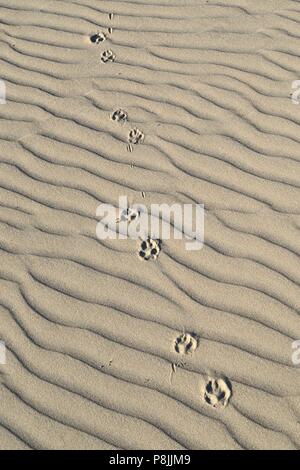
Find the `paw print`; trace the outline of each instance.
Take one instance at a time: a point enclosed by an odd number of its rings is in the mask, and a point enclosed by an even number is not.
[[[101,62],[105,63],[110,62],[114,62],[116,57],[114,53],[110,50],[107,50],[103,52],[101,56]]]
[[[158,256],[161,250],[161,241],[159,240],[154,240],[150,238],[146,240],[142,241],[139,253],[140,258],[141,258],[147,261],[151,259],[157,259]]]
[[[127,208],[122,211],[120,216],[119,219],[117,219],[118,222],[125,221],[130,222],[137,219],[140,215],[140,211],[134,208],[129,208],[131,207]]]
[[[98,33],[96,34],[95,34],[90,37],[90,41],[95,44],[98,44],[106,40],[106,35],[103,33]]]
[[[126,122],[128,118],[128,114],[127,112],[122,110],[123,109],[116,109],[111,115],[111,120],[118,122]]]
[[[144,135],[139,129],[135,128],[134,128],[132,129],[131,129],[128,135],[128,142],[131,144],[138,144],[143,142],[144,140]]]
[[[176,338],[174,346],[175,351],[179,354],[190,354],[194,352],[198,346],[198,339],[196,335],[188,333],[184,333],[182,334]]]
[[[227,379],[218,378],[220,379],[213,378],[209,378],[205,388],[204,397],[205,402],[209,405],[215,408],[221,408],[226,407],[230,398],[232,394],[231,385]]]

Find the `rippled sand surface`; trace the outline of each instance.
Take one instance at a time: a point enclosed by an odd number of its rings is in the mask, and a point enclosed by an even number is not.
[[[300,204],[300,108],[291,100],[292,83],[300,78],[300,2],[289,0],[129,0],[0,0],[0,78],[6,86],[6,104],[0,104],[0,339],[6,343],[6,364],[0,365],[0,449],[295,449],[300,447],[300,372],[292,360],[292,342],[300,338],[299,252]],[[186,251],[184,241],[164,240],[158,257],[147,262],[138,259],[139,243],[133,240],[97,240],[97,208],[100,203],[116,205],[123,194],[132,203],[203,203],[205,207],[205,245],[201,251]],[[144,140],[128,148],[128,133],[136,127],[144,134]],[[127,123],[111,120],[111,113],[120,108],[128,113]],[[91,35],[105,34],[105,41],[90,42]]]

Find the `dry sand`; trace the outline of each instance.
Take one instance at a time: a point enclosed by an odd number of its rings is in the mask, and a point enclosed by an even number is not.
[[[0,339],[7,344],[7,362],[0,366],[0,449],[295,449],[300,447],[300,370],[292,361],[292,341],[300,338],[299,252],[300,204],[300,107],[293,104],[290,95],[293,80],[300,79],[300,2],[289,0],[103,0],[0,0],[0,77],[7,87],[7,103],[0,108]],[[96,207],[102,202],[117,205],[119,195],[127,195],[131,203],[205,203],[205,246],[201,251],[187,252],[184,242],[165,241],[157,260],[140,261],[137,241],[96,240]],[[135,126],[145,134],[144,141],[127,152],[127,133]],[[109,115],[119,107],[128,113],[128,123],[113,122]],[[219,408],[205,403],[204,394],[209,378],[223,379],[209,384],[206,393]],[[97,44],[90,41],[91,34],[106,33],[107,39]],[[102,53],[110,49],[115,62],[101,62]],[[198,336],[179,339],[175,350],[175,339],[184,331]]]

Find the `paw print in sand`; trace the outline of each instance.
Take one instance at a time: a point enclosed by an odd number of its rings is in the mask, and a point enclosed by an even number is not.
[[[90,41],[95,44],[98,44],[106,40],[106,35],[103,33],[98,33],[96,34],[95,34],[90,37]]]
[[[204,397],[205,402],[209,405],[215,408],[221,408],[226,407],[230,398],[232,394],[231,385],[227,379],[217,378],[219,379],[213,378],[209,378],[205,388]]]
[[[125,111],[121,109],[116,109],[111,115],[111,120],[118,122],[126,122],[128,118],[128,113]]]
[[[138,144],[143,142],[144,140],[144,134],[139,129],[135,128],[134,128],[132,129],[131,129],[128,135],[128,142],[131,144]]]
[[[110,50],[107,50],[103,52],[101,56],[101,62],[105,63],[110,62],[114,62],[116,58],[115,54]]]
[[[175,350],[178,354],[189,354],[194,352],[198,346],[198,339],[196,335],[187,333],[182,334],[176,338],[174,346]]]
[[[117,220],[118,222],[125,221],[130,222],[137,219],[140,215],[140,211],[138,209],[132,208],[129,207],[129,208],[124,209],[121,213],[119,218]]]
[[[149,238],[146,240],[142,241],[139,253],[140,258],[141,258],[147,261],[151,259],[157,259],[158,256],[161,250],[161,241],[157,239],[153,239]]]

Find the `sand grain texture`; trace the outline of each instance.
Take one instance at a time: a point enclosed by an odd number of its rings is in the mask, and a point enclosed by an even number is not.
[[[145,0],[141,1],[53,0],[0,0],[0,77],[7,86],[7,103],[0,106],[0,339],[7,344],[7,363],[0,366],[0,449],[296,449],[300,447],[300,372],[292,361],[292,341],[300,338],[299,252],[300,204],[300,107],[293,104],[290,97],[292,82],[300,78],[300,2],[289,0]],[[165,241],[156,260],[140,261],[136,241],[96,240],[96,207],[102,202],[117,205],[120,195],[127,195],[130,203],[205,203],[205,246],[200,252],[186,252],[184,242]],[[209,377],[228,377],[233,392],[225,409],[214,409],[203,401],[203,389]],[[184,332],[196,333],[200,344],[189,354],[178,354],[173,347],[177,337]],[[145,136],[136,145],[128,142],[129,131],[137,127]],[[123,123],[114,121],[110,115],[119,108],[129,114]],[[105,33],[106,40],[91,43],[90,36]]]

